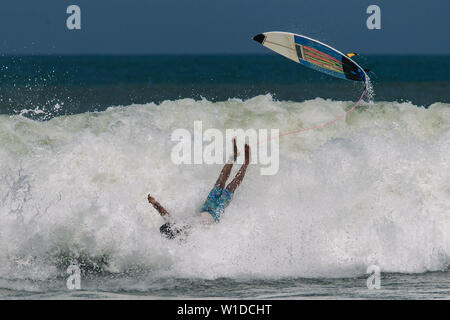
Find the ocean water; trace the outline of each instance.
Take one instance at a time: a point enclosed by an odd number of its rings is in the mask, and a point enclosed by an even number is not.
[[[148,192],[161,202],[176,219],[188,219],[198,211],[221,170],[221,165],[176,165],[171,160],[171,133],[180,127],[193,131],[193,122],[201,120],[204,128],[279,129],[283,132],[319,125],[347,112],[361,95],[361,84],[331,78],[301,67],[278,56],[164,56],[0,57],[0,298],[83,299],[178,298],[373,299],[450,299],[450,56],[378,56],[358,57],[358,62],[371,70],[371,94],[346,118],[325,128],[279,138],[280,162],[278,174],[262,177],[258,164],[252,165],[219,224],[210,227],[194,226],[186,241],[170,241],[159,236],[159,227],[164,221],[146,201]],[[67,267],[74,264],[81,268],[81,290],[67,290]],[[372,264],[381,269],[381,289],[368,290],[366,269]]]

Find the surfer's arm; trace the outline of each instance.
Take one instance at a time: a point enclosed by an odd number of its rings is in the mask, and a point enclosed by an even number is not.
[[[159,212],[161,216],[169,216],[169,214],[167,210],[158,202],[149,194],[148,196],[148,200],[151,205]]]

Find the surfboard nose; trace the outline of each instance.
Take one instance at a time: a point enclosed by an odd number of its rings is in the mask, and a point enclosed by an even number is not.
[[[253,40],[260,43],[261,44],[263,43],[265,39],[265,35],[263,34],[259,34],[255,36],[254,35]]]

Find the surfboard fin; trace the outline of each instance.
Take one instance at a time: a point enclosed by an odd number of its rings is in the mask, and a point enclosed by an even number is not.
[[[353,52],[351,53],[347,53],[346,56],[348,57],[352,57],[358,55],[358,54]]]

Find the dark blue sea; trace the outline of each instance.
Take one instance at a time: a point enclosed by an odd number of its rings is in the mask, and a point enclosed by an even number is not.
[[[302,101],[318,97],[336,100],[351,100],[359,95],[360,86],[301,67],[290,61],[275,55],[213,56],[184,56],[0,56],[1,85],[0,90],[0,114],[15,114],[25,109],[52,110],[56,104],[64,106],[57,111],[53,109],[52,115],[73,114],[94,111],[101,111],[111,106],[152,103],[160,103],[165,100],[175,100],[184,98],[201,99],[205,98],[210,101],[224,101],[230,98],[248,99],[260,95],[271,94],[274,99],[282,101]],[[384,101],[411,102],[418,106],[426,107],[435,102],[450,102],[450,56],[358,56],[355,60],[363,66],[370,69],[369,73],[375,94],[374,101]]]

